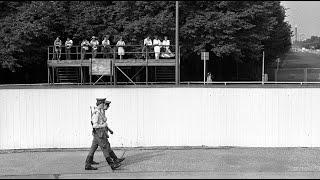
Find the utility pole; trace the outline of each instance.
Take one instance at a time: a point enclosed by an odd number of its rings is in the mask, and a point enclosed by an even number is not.
[[[180,70],[179,65],[179,23],[178,25],[179,19],[179,14],[178,16],[179,10],[179,4],[177,0],[176,3],[176,21],[175,38],[175,55],[176,59],[175,74],[176,84],[179,84],[179,68]]]

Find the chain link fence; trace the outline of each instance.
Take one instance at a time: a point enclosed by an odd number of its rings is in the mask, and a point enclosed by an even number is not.
[[[296,82],[320,82],[320,68],[283,68],[279,69],[275,69],[274,72],[274,80],[277,81]]]

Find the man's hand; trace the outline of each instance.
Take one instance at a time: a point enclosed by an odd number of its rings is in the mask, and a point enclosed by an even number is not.
[[[109,131],[112,135],[113,133],[113,131],[109,129]]]

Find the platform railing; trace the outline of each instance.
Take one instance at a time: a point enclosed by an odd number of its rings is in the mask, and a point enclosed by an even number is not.
[[[143,45],[125,45],[121,47],[123,47],[125,52],[124,56],[122,56],[122,59],[155,59],[154,45],[144,47]],[[109,48],[108,52],[104,52],[103,50],[104,50],[102,45],[98,45],[97,47],[98,47],[96,54],[96,58],[103,58],[105,57],[115,59],[119,59],[118,50],[118,46],[114,45],[110,45]],[[67,59],[67,57],[66,46],[61,46],[60,60],[81,60],[81,46],[72,46],[71,49],[70,55],[70,59]],[[54,46],[48,46],[48,61],[53,60],[58,60],[57,55],[57,54],[54,49]],[[84,59],[82,60],[88,60],[93,57],[92,56],[93,54],[92,47],[89,47],[89,50],[86,50]],[[165,46],[161,45],[160,46],[160,54],[166,53],[165,52]],[[175,52],[175,45],[169,45],[169,50],[170,48],[171,52]],[[165,58],[160,55],[160,59],[164,59],[173,58],[175,57],[169,57]]]

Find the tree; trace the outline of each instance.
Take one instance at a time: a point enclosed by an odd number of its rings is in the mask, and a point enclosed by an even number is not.
[[[55,38],[59,36],[65,39],[68,35],[74,40],[74,44],[79,44],[83,38],[89,38],[94,35],[100,38],[107,34],[111,35],[111,40],[115,43],[121,35],[128,45],[142,45],[143,40],[147,35],[163,37],[165,35],[175,43],[175,1],[169,1],[59,1],[41,1],[9,2],[0,1],[0,5],[4,8],[0,15],[0,38],[4,40],[0,42],[0,61],[3,68],[9,68],[13,71],[20,68],[35,73],[34,69],[42,69],[32,77],[45,77],[41,80],[46,80],[46,74],[47,46],[52,45]],[[290,40],[291,32],[288,23],[284,22],[285,10],[278,1],[180,1],[179,6],[179,28],[180,36],[182,77],[186,80],[197,79],[202,76],[195,73],[188,73],[199,71],[201,61],[196,60],[201,51],[210,51],[215,64],[210,64],[209,68],[217,67],[226,68],[220,71],[228,74],[221,74],[221,80],[227,80],[226,76],[233,76],[231,69],[238,63],[245,65],[251,63],[254,67],[249,69],[256,69],[261,59],[262,50],[266,51],[267,61],[287,51],[290,47]]]

